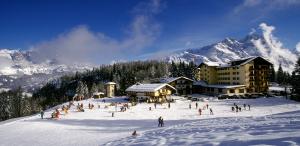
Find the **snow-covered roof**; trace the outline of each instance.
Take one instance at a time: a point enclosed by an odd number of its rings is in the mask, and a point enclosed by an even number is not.
[[[207,86],[207,83],[205,81],[201,80],[200,81],[196,81],[192,84],[194,85]]]
[[[108,82],[105,84],[110,85],[115,85],[117,83],[113,82]]]
[[[205,87],[218,88],[227,89],[234,88],[243,87],[247,87],[244,85],[226,85],[212,84],[208,84],[204,81],[197,81],[192,85],[199,85]]]
[[[212,85],[208,85],[205,87],[218,88],[227,89],[234,88],[243,87],[247,87],[244,85],[225,85],[211,84]]]
[[[218,62],[212,62],[202,63],[207,65],[210,66],[216,66],[218,68],[222,68],[231,67],[244,65],[258,58],[264,59],[266,61],[271,64],[272,64],[268,59],[258,56],[254,56],[250,57],[238,59],[233,60],[226,64],[221,64],[217,65],[216,63]]]
[[[102,92],[97,92],[93,93],[93,95],[104,95],[104,93]]]
[[[221,64],[218,62],[204,62],[202,63],[208,66],[219,66]]]
[[[266,58],[256,56],[256,57],[249,58],[249,59],[241,64],[242,65],[246,64],[258,58],[262,58],[263,59],[271,64],[272,64],[269,60],[265,59]]]
[[[169,83],[175,81],[175,80],[183,78],[184,79],[188,80],[193,81],[193,80],[183,76],[179,77],[173,77],[167,78],[163,78],[159,81],[162,83]]]
[[[164,83],[157,83],[159,84],[155,83],[157,84],[137,84],[133,85],[126,89],[126,91],[139,92],[154,92],[166,86],[170,87],[171,89],[176,90],[176,89],[168,84]]]

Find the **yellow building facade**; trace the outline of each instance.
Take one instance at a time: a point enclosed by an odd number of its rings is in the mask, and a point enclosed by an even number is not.
[[[216,63],[201,63],[198,67],[196,74],[197,80],[204,81],[208,85],[217,85],[216,87],[227,87],[225,86],[241,85],[238,89],[237,87],[239,86],[235,86],[235,90],[240,90],[244,89],[246,93],[260,93],[268,91],[268,79],[270,74],[272,63],[265,59],[261,57],[253,57],[245,59],[237,60],[232,61],[225,65],[221,65]]]
[[[105,84],[106,94],[107,97],[114,97],[115,95],[116,83],[112,82],[109,82]]]

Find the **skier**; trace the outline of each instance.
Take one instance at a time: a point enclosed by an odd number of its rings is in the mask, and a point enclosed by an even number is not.
[[[114,112],[112,112],[112,117],[114,117]]]
[[[202,113],[202,111],[200,107],[198,111],[199,113],[200,116]]]
[[[235,107],[232,107],[232,112],[236,111],[235,110]]]
[[[65,109],[63,110],[66,116],[68,113],[68,112],[67,108],[63,108]]]
[[[239,107],[239,108],[240,113],[242,108],[240,107]]]
[[[206,105],[207,110],[209,105],[207,104],[206,104]]]
[[[191,109],[191,104],[189,104],[189,109]]]
[[[246,104],[243,104],[244,108],[245,111],[246,109]]]
[[[132,136],[137,136],[137,133],[135,129],[134,132],[133,131]]]
[[[55,118],[59,119],[59,117],[60,113],[58,109],[56,109]]]
[[[160,116],[158,119],[158,127],[162,126],[161,125],[161,121],[162,117]]]
[[[170,101],[168,104],[168,108],[170,109]]]
[[[40,115],[41,113],[41,119],[43,119],[44,113],[44,111],[42,109]]]
[[[211,107],[210,110],[210,115],[213,115],[213,112]]]
[[[196,110],[198,107],[198,103],[196,101]]]
[[[151,107],[149,107],[149,111],[151,111]]]
[[[154,106],[156,110],[156,103],[154,103]]]
[[[164,127],[164,121],[162,117],[161,120],[161,127]]]
[[[250,112],[250,105],[248,105],[249,110]]]

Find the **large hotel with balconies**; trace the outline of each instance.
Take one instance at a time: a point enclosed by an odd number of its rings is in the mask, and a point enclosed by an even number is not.
[[[223,94],[234,95],[249,93],[264,93],[268,91],[268,79],[270,74],[272,63],[269,61],[261,57],[251,57],[245,59],[235,60],[228,63],[229,64],[222,65],[215,63],[210,62],[206,63],[202,63],[198,66],[196,74],[197,81],[194,84],[194,92],[203,93]]]

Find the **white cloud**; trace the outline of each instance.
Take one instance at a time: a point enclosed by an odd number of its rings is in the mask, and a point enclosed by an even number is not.
[[[300,54],[300,42],[298,42],[296,46],[297,53],[298,51]]]
[[[279,66],[279,64],[282,64],[282,69],[283,67],[284,71],[288,71],[290,72],[294,69],[294,65],[297,60],[297,55],[293,54],[289,49],[283,47],[283,45],[273,34],[273,30],[274,32],[275,28],[274,26],[270,26],[265,23],[261,23],[260,26],[259,26],[262,31],[263,39],[254,40],[253,42],[255,45],[259,50],[262,55],[263,56],[268,57],[273,64],[274,62],[274,67],[276,70]]]
[[[283,9],[288,8],[294,6],[299,6],[300,4],[300,0],[244,0],[241,4],[235,7],[234,12],[235,13],[237,14],[242,12],[245,11],[249,12],[249,9],[252,9],[258,12],[259,12],[260,15],[265,14],[270,12],[270,11]]]
[[[100,32],[92,32],[87,26],[83,25],[75,27],[67,32],[59,35],[51,40],[44,41],[36,44],[30,49],[37,51],[37,55],[35,55],[35,59],[39,61],[47,59],[55,59],[60,62],[64,63],[71,64],[75,62],[90,63],[100,64],[104,63],[108,63],[114,60],[118,60],[127,58],[129,56],[133,56],[137,54],[141,51],[146,47],[152,44],[158,36],[160,32],[160,25],[154,20],[153,16],[158,13],[161,9],[161,5],[159,0],[152,0],[151,2],[139,4],[137,7],[135,7],[133,15],[134,15],[133,19],[125,33],[125,36],[121,39],[112,38],[107,35]],[[137,11],[142,10],[144,11]]]

